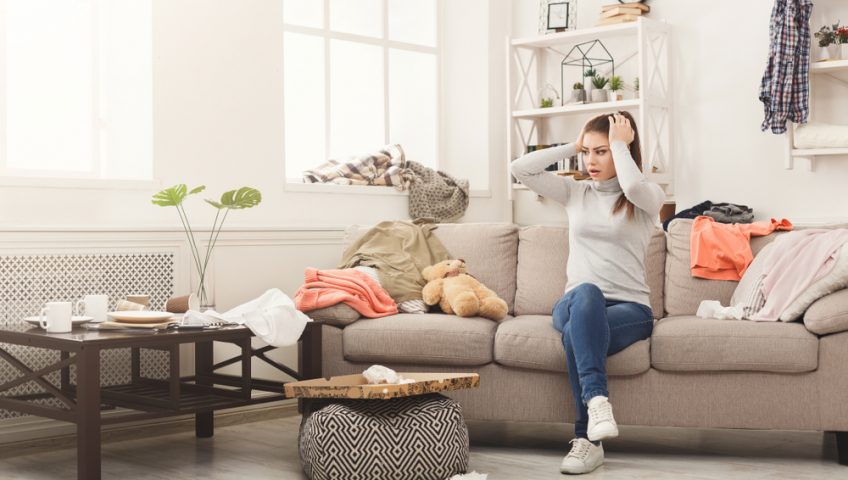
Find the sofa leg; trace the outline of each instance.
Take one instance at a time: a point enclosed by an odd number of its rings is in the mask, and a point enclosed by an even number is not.
[[[835,432],[836,436],[836,441],[838,461],[839,464],[848,466],[848,432]]]

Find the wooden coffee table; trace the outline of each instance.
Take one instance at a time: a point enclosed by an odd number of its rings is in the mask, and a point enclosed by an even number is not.
[[[288,375],[301,380],[321,377],[321,323],[309,322],[298,343],[299,367],[297,371],[267,357],[266,353],[275,348],[269,346],[255,349],[251,347],[252,332],[246,327],[228,327],[217,330],[153,332],[147,331],[96,331],[77,327],[71,333],[53,334],[23,322],[10,322],[0,327],[0,343],[23,345],[59,351],[59,361],[35,371],[0,346],[0,357],[22,372],[20,377],[0,385],[0,408],[75,423],[77,431],[77,474],[79,480],[96,480],[101,478],[101,426],[111,424],[195,413],[197,437],[211,437],[214,432],[213,412],[217,410],[287,399],[281,382],[252,378],[251,359],[256,357]],[[100,386],[100,351],[115,348],[131,348],[131,380],[126,385]],[[168,380],[144,378],[140,371],[140,349],[164,350],[170,353]],[[179,345],[188,343],[195,345],[195,376],[180,378]],[[214,364],[214,342],[232,343],[242,348],[240,355]],[[23,395],[8,395],[3,392],[33,380],[43,389],[42,393]],[[224,375],[215,370],[241,362],[241,375]],[[104,406],[126,408],[128,412],[101,418],[101,410]],[[55,385],[44,377],[57,370],[61,372],[59,386]],[[53,398],[60,404],[56,408],[36,401]],[[71,383],[70,366],[76,366],[76,383]],[[255,398],[251,395],[256,390],[271,393]]]

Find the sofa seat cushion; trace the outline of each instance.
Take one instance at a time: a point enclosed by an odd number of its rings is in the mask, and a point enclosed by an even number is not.
[[[561,334],[553,327],[551,315],[523,315],[500,322],[495,336],[494,353],[495,361],[501,365],[545,371],[567,373],[566,359],[561,340]],[[607,373],[611,376],[637,375],[646,371],[650,368],[649,340],[642,340],[607,358]]]
[[[361,319],[343,329],[342,336],[344,358],[349,361],[358,362],[428,365],[471,366],[485,365],[493,361],[493,344],[497,322],[479,317],[464,318],[452,315],[438,314],[398,314],[376,319]]]
[[[663,319],[656,323],[652,336],[651,363],[655,369],[671,371],[723,371],[808,372],[816,369],[818,357],[818,338],[812,334],[800,323],[765,322],[707,319],[691,316],[678,316]]]

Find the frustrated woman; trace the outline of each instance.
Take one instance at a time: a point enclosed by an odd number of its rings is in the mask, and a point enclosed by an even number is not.
[[[560,333],[567,360],[568,375],[576,405],[575,438],[571,442],[572,448],[562,461],[561,472],[574,474],[591,472],[603,463],[604,455],[601,440],[618,436],[607,386],[606,358],[651,335],[653,323],[645,271],[646,252],[665,196],[661,187],[647,180],[641,170],[641,154],[635,122],[628,112],[597,116],[587,123],[575,143],[530,153],[512,162],[512,174],[530,189],[565,206],[569,221],[569,253],[567,265],[567,282],[564,295],[553,307],[553,325]],[[582,151],[584,166],[592,180],[581,181],[547,172],[545,167]]]

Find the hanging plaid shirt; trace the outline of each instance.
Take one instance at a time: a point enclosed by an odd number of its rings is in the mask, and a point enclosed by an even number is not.
[[[408,168],[403,150],[399,144],[385,146],[374,154],[351,157],[342,162],[335,160],[330,160],[314,169],[303,172],[303,179],[305,183],[330,183],[346,185],[364,185],[393,186],[398,190],[406,190],[416,174]]]
[[[809,20],[812,8],[812,0],[776,0],[771,14],[770,29],[770,48],[768,64],[762,79],[759,97],[764,105],[765,117],[760,129],[764,131],[769,129],[776,134],[785,133],[787,120],[797,123],[806,123],[809,110],[809,75],[810,35]]]

